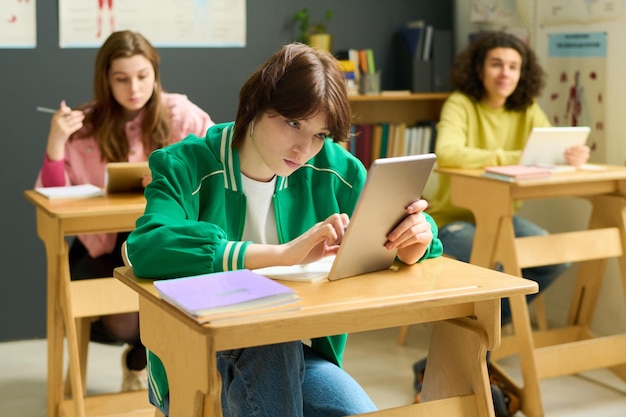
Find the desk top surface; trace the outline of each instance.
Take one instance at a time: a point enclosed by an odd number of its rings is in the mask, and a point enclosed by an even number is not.
[[[475,169],[445,168],[439,167],[435,169],[435,172],[452,176],[474,178],[486,181],[508,184],[518,187],[541,185],[560,184],[617,180],[626,180],[626,167],[621,166],[603,165],[590,165],[598,169],[582,169],[574,171],[564,172],[555,172],[551,176],[543,178],[519,180],[514,182],[508,182],[484,176],[484,169]]]
[[[315,283],[281,282],[297,291],[302,299],[301,309],[262,316],[254,315],[208,323],[202,326],[207,330],[233,326],[265,323],[293,318],[315,317],[322,318],[336,313],[383,308],[399,308],[421,304],[424,308],[443,307],[449,305],[496,299],[518,294],[537,293],[537,286],[535,282],[447,258],[434,258],[412,266],[400,265],[396,272],[390,269],[332,282],[326,280]],[[151,279],[138,278],[133,274],[132,267],[115,268],[114,276],[146,298],[157,302],[177,315],[193,321],[175,308],[159,298]]]
[[[106,214],[114,214],[135,213],[139,215],[143,213],[146,203],[145,197],[141,194],[112,194],[98,197],[81,199],[49,199],[34,190],[25,190],[24,197],[38,208],[43,210],[50,215],[56,217],[88,217]]]

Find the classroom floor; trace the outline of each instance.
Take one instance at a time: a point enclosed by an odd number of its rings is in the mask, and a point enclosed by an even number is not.
[[[405,346],[396,346],[397,329],[351,334],[345,356],[345,367],[361,384],[380,408],[387,408],[411,403],[413,396],[412,382],[413,377],[411,364],[425,355],[429,336],[429,325],[417,325],[411,327]],[[46,340],[23,341],[0,343],[0,416],[45,417],[46,361]],[[584,416],[623,417],[626,411],[626,384],[607,370],[598,370],[579,375],[543,380],[541,384],[546,417],[580,417]],[[91,344],[88,374],[88,388],[91,393],[111,392],[119,388],[121,381],[121,370],[120,359],[123,347]],[[518,367],[514,358],[504,363],[506,369],[515,377],[519,377]],[[520,412],[515,417],[523,417]]]

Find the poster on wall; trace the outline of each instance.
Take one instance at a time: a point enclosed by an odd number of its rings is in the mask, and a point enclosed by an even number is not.
[[[471,0],[470,17],[470,22],[477,23],[500,23],[514,21],[518,19],[516,1],[514,0]]]
[[[132,30],[142,33],[155,47],[244,47],[246,40],[246,0],[59,0],[59,47],[64,48],[98,48],[111,32],[122,30]]]
[[[538,4],[539,25],[542,27],[570,24],[586,24],[596,22],[622,20],[624,15],[624,0],[541,0]]]
[[[481,30],[503,30],[517,36],[526,42],[529,42],[529,37],[528,28],[523,18],[528,15],[528,3],[519,4],[519,0],[471,0],[470,11],[470,22],[478,25]]]
[[[2,0],[0,3],[0,48],[35,48],[36,44],[36,0]]]
[[[605,118],[605,111],[604,100],[606,88],[606,66],[607,32],[582,33],[556,33],[548,35],[548,59],[545,67],[548,73],[547,82],[544,94],[547,98],[545,110],[554,125],[565,126],[589,126],[592,130],[588,143],[591,148],[599,151],[592,153],[591,159],[594,163],[594,155],[604,155]]]

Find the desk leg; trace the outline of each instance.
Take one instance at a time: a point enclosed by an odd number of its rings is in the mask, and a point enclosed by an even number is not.
[[[518,349],[521,371],[524,385],[522,390],[519,391],[520,397],[521,409],[527,417],[543,417],[543,411],[542,400],[539,382],[539,378],[534,350],[535,348],[527,302],[524,295],[509,297],[515,334],[515,339]]]
[[[64,242],[58,223],[39,209],[36,211],[38,235],[45,245],[47,268],[46,324],[47,342],[47,408],[49,417],[58,417],[63,399],[63,345],[64,331],[62,314],[59,301],[59,286],[62,262],[64,258]]]
[[[64,242],[64,256],[59,268],[60,274],[59,292],[64,320],[67,347],[68,351],[69,373],[71,384],[72,399],[74,411],[76,417],[85,417],[85,391],[83,375],[81,372],[81,365],[78,343],[78,337],[76,321],[73,317],[69,286],[70,280],[69,262],[67,255],[67,243]]]
[[[581,263],[578,274],[567,323],[571,325],[582,325],[589,331],[595,310],[601,287],[602,279],[605,275],[607,260],[599,260]],[[620,232],[621,243],[623,255],[618,260],[624,300],[626,300],[626,252],[626,214],[626,199],[621,196],[595,196],[587,199],[593,204],[588,229],[611,227],[617,227]],[[612,371],[622,379],[626,381],[626,364],[611,367]]]
[[[145,346],[159,357],[163,363],[167,373],[170,391],[170,416],[199,417],[217,417],[222,415],[221,408],[221,381],[216,364],[216,352],[209,336],[191,329],[185,321],[168,312],[164,311],[162,306],[152,301],[140,296],[139,301],[141,338]]]
[[[476,232],[473,243],[473,249],[471,254],[470,263],[487,268],[493,269],[496,243],[504,217],[510,220],[514,213],[510,195],[510,185],[504,182],[494,181],[479,181],[461,176],[452,176],[450,181],[452,204],[469,209],[474,215],[476,226]]]
[[[427,366],[425,370],[421,402],[426,402],[436,400],[473,394],[475,396],[477,415],[495,417],[493,406],[486,363],[486,356],[488,340],[485,331],[460,321],[451,321],[437,322],[434,326],[429,349]]]
[[[60,409],[63,398],[63,376],[64,346],[63,342],[64,336],[64,328],[61,310],[57,293],[58,289],[56,284],[51,284],[51,281],[56,280],[59,262],[56,254],[48,254],[48,278],[46,331],[47,335],[47,408],[49,417],[58,417],[60,414]]]
[[[595,308],[605,270],[606,260],[598,260],[581,263],[568,316],[568,324],[577,325],[590,325]],[[626,202],[623,197],[607,196],[595,196],[587,199],[593,204],[588,229],[593,229],[611,227],[617,227],[620,231],[622,246],[622,251],[626,250],[625,219],[624,209],[626,208]],[[626,258],[622,256],[619,261],[624,293],[624,298],[626,301]]]

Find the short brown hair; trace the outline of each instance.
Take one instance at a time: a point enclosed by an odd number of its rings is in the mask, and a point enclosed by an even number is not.
[[[235,121],[235,134],[233,147],[238,148],[242,144],[248,127],[255,117],[268,110],[273,110],[284,117],[296,120],[306,119],[322,112],[326,114],[327,126],[334,141],[345,141],[349,139],[351,112],[347,94],[346,82],[335,58],[328,52],[312,48],[300,43],[292,43],[284,46],[257,69],[248,79],[240,90],[239,104]]]

